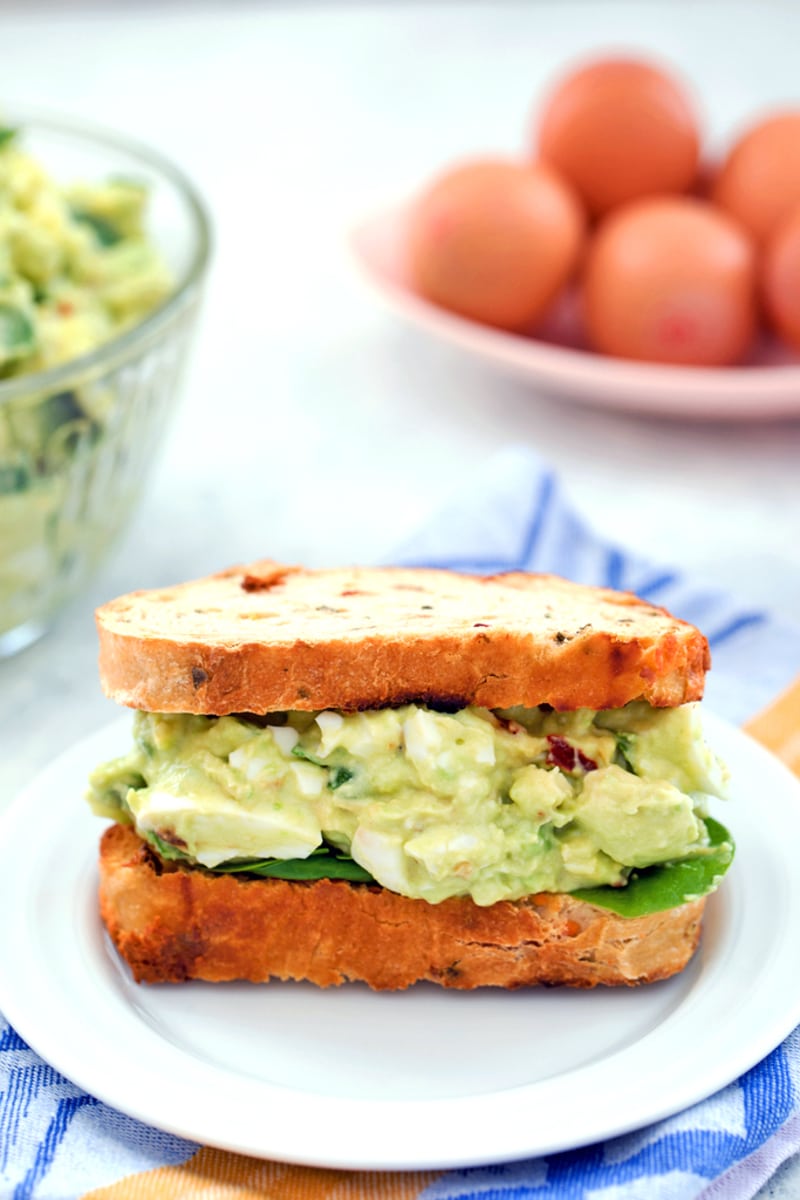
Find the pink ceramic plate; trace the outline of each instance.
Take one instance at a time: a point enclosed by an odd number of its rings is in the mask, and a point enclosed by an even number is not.
[[[435,336],[455,344],[487,362],[525,378],[541,392],[597,406],[687,418],[718,418],[752,421],[800,414],[800,357],[774,341],[761,343],[748,364],[730,368],[692,368],[630,362],[598,355],[581,346],[574,319],[574,306],[567,300],[535,337],[505,333],[449,313],[413,293],[408,281],[405,259],[406,210],[398,208],[378,214],[357,227],[351,238],[357,261],[385,301],[398,313]]]

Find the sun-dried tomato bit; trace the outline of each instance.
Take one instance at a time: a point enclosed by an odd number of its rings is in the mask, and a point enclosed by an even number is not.
[[[577,747],[561,736],[551,734],[547,736],[548,748],[546,761],[548,766],[554,766],[567,773],[585,773],[597,769],[596,761],[587,756]]]

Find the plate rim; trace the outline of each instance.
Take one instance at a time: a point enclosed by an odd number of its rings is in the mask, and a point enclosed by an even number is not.
[[[706,368],[625,360],[496,329],[442,309],[385,272],[368,247],[376,231],[397,228],[407,205],[384,205],[349,228],[347,242],[350,256],[360,276],[395,313],[426,333],[462,349],[486,364],[546,386],[553,393],[599,409],[681,419],[739,421],[779,420],[800,416],[800,363]],[[603,384],[602,395],[597,392],[598,379]]]
[[[177,1087],[173,1071],[157,1070],[159,1097],[155,1109],[148,1099],[153,1093],[153,1070],[126,1060],[126,1053],[115,1046],[109,1061],[129,1066],[122,1089],[115,1080],[106,1082],[95,1063],[84,1070],[77,1045],[59,1046],[55,1035],[38,1023],[25,1001],[48,977],[48,966],[40,958],[26,986],[27,972],[9,972],[0,978],[0,1009],[33,1050],[78,1086],[130,1116],[183,1138],[241,1153],[305,1165],[343,1169],[443,1169],[490,1164],[555,1153],[634,1131],[681,1111],[723,1087],[760,1061],[800,1022],[800,994],[760,1022],[750,1022],[748,1037],[737,1042],[737,1053],[704,1069],[694,1081],[672,1080],[672,1091],[653,1099],[621,1120],[611,1115],[612,1105],[601,1105],[601,1117],[574,1103],[582,1089],[601,1085],[610,1062],[618,1069],[658,1053],[661,1043],[709,999],[701,981],[690,989],[675,1015],[618,1052],[544,1080],[487,1093],[430,1100],[333,1097],[235,1075],[189,1056],[167,1042],[160,1060],[179,1069]],[[172,1121],[167,1110],[186,1113],[181,1104],[209,1082],[235,1090],[240,1103],[276,1101],[291,1121],[302,1111],[307,1129],[328,1118],[334,1105],[341,1121],[352,1120],[356,1129],[366,1114],[379,1112],[383,1124],[403,1121],[404,1149],[392,1152],[384,1134],[369,1147],[334,1144],[329,1134],[322,1145],[307,1147],[304,1136],[255,1137],[251,1126],[238,1133],[228,1118],[221,1138],[208,1125],[208,1114],[198,1111]],[[120,718],[85,738],[49,764],[0,816],[0,847],[12,836],[28,805],[68,772],[90,765],[116,743],[130,718]],[[784,810],[800,798],[800,780],[745,732],[709,712],[703,717],[712,742],[734,742],[735,752],[773,777]],[[583,1131],[572,1124],[537,1140],[538,1130],[524,1128],[532,1106],[540,1117],[544,1106],[556,1112],[560,1106],[583,1121]],[[431,1142],[429,1131],[443,1115],[460,1134],[444,1148]],[[15,921],[0,923],[0,954],[16,953]],[[727,921],[740,917],[745,897],[729,890]],[[99,1026],[77,1017],[77,1032],[96,1037]],[[800,915],[800,882],[786,876],[793,889],[792,901]],[[28,858],[29,904],[39,885]],[[407,1149],[409,1130],[423,1133],[420,1145]],[[17,876],[0,877],[0,901]],[[773,855],[784,853],[787,840],[770,844]],[[112,1020],[133,1021],[139,1017],[111,1013]],[[64,805],[63,794],[54,789],[53,805]],[[85,849],[95,860],[97,837]],[[69,1014],[68,1026],[76,1034],[76,1013]],[[709,970],[719,973],[722,968],[712,955]],[[732,879],[747,876],[733,864]],[[800,805],[792,812],[800,832]],[[739,1002],[752,1005],[753,997],[743,994]],[[101,828],[89,812],[90,828]],[[495,1133],[487,1144],[486,1129]]]

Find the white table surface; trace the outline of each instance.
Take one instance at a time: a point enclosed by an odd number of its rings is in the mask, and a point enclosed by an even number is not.
[[[702,100],[710,140],[717,145],[758,108],[799,99],[800,6],[772,3],[495,3],[272,4],[231,0],[227,3],[40,3],[6,0],[2,12],[3,96],[8,102],[94,119],[147,140],[180,162],[205,192],[216,224],[216,248],[206,304],[180,411],[169,430],[138,516],[112,559],[43,641],[0,667],[0,805],[56,753],[116,714],[96,682],[93,605],[133,587],[165,584],[260,555],[313,564],[380,560],[451,493],[465,487],[488,454],[512,442],[532,446],[558,468],[575,501],[599,528],[666,564],[675,564],[793,617],[800,602],[800,420],[750,425],[692,424],[616,414],[550,399],[412,331],[381,309],[354,270],[344,246],[348,227],[380,204],[407,193],[447,162],[472,152],[517,152],[525,144],[532,105],[546,83],[575,56],[607,45],[649,49],[676,63],[693,82]],[[784,1172],[765,1196],[799,1195],[800,1171]]]

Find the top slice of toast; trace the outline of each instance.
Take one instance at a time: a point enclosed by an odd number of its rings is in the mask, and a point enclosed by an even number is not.
[[[707,641],[697,629],[631,594],[580,585],[553,576],[523,573],[479,577],[432,569],[355,567],[312,570],[285,566],[266,560],[174,587],[130,593],[97,610],[101,683],[107,695],[121,704],[149,711],[215,714],[285,710],[366,709],[415,701],[450,708],[549,704],[558,710],[615,708],[637,698],[665,708],[701,698],[710,661]]]

